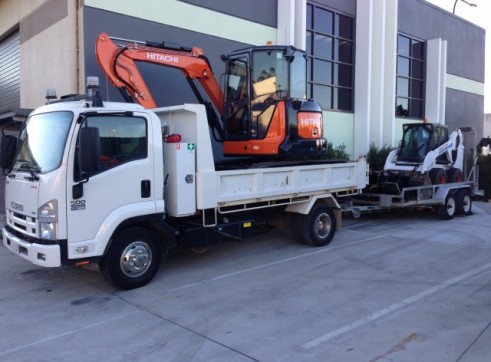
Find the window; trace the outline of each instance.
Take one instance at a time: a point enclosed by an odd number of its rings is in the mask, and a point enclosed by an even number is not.
[[[148,149],[147,124],[145,118],[119,115],[98,115],[87,117],[82,127],[91,127],[99,129],[100,159],[100,173],[116,167],[122,164],[132,161],[146,158]],[[80,170],[75,166],[75,181],[80,180]]]
[[[396,91],[396,99],[395,112],[397,117],[419,118],[423,118],[424,110],[424,76],[425,42],[403,35],[399,35],[397,45],[397,68]]]
[[[308,97],[313,99],[319,103],[323,109],[330,110],[353,111],[353,63],[354,59],[353,52],[354,22],[352,18],[313,4],[307,4],[307,53],[309,60],[307,76],[308,84]]]

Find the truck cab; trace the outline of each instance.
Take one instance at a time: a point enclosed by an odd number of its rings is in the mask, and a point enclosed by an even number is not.
[[[107,240],[121,221],[143,216],[162,214],[164,210],[163,193],[163,174],[155,174],[155,164],[163,164],[160,123],[152,119],[153,113],[146,111],[140,105],[123,104],[113,107],[109,103],[103,108],[87,107],[87,101],[79,101],[52,104],[38,108],[30,116],[20,134],[17,150],[6,179],[6,225],[2,232],[5,245],[36,265],[54,267],[72,260],[74,264],[79,260],[103,255],[108,244]],[[97,135],[97,143],[87,144],[88,132]],[[119,109],[115,113],[108,109]]]

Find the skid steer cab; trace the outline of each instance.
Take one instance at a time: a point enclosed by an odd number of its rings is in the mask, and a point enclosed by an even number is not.
[[[443,124],[425,123],[404,124],[402,139],[398,148],[392,151],[387,158],[380,184],[381,192],[394,194],[406,187],[452,183],[464,181],[463,168],[464,149],[462,132],[459,128],[449,135],[448,127]]]

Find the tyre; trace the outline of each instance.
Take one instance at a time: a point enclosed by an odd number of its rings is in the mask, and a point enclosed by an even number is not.
[[[308,215],[305,215],[303,219],[301,231],[303,240],[307,245],[318,247],[327,245],[331,242],[336,230],[336,219],[333,211],[329,206],[318,204],[313,207]]]
[[[448,195],[443,205],[438,205],[437,207],[437,211],[440,218],[444,220],[448,220],[452,219],[455,215],[457,210],[457,205],[456,200],[454,195]]]
[[[429,171],[429,177],[433,185],[442,184],[443,184],[447,183],[447,179],[445,170],[440,168],[434,168]]]
[[[447,170],[447,180],[450,184],[451,183],[463,182],[464,180],[463,174],[461,170],[456,168],[451,168]]]
[[[118,288],[127,290],[137,288],[148,284],[153,278],[159,269],[160,263],[163,257],[163,248],[162,244],[150,230],[139,227],[135,227],[124,230],[118,234],[113,241],[108,253],[101,262],[100,267],[102,273],[106,280]]]
[[[456,203],[457,201],[457,214],[465,215],[466,216],[471,214],[472,212],[472,202],[471,193],[466,189],[461,189],[457,194]]]

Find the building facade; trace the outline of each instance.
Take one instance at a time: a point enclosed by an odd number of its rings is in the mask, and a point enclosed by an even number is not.
[[[103,99],[122,100],[121,96],[105,79],[96,62],[94,51],[96,37],[102,32],[122,38],[170,42],[203,48],[218,79],[224,67],[219,55],[250,45],[263,45],[270,40],[274,44],[291,44],[308,52],[308,96],[320,103],[324,111],[324,135],[335,146],[344,145],[353,159],[366,153],[371,143],[379,147],[386,145],[396,146],[401,136],[403,123],[427,121],[447,124],[449,128],[474,127],[480,140],[483,134],[484,85],[484,30],[423,0],[228,0],[148,0],[141,2],[126,0],[34,0],[30,1],[0,0],[0,116],[18,108],[34,108],[44,103],[45,89],[54,87],[59,95],[84,92],[86,76],[95,75],[101,78]],[[142,63],[140,70],[160,107],[197,101],[180,71]]]

